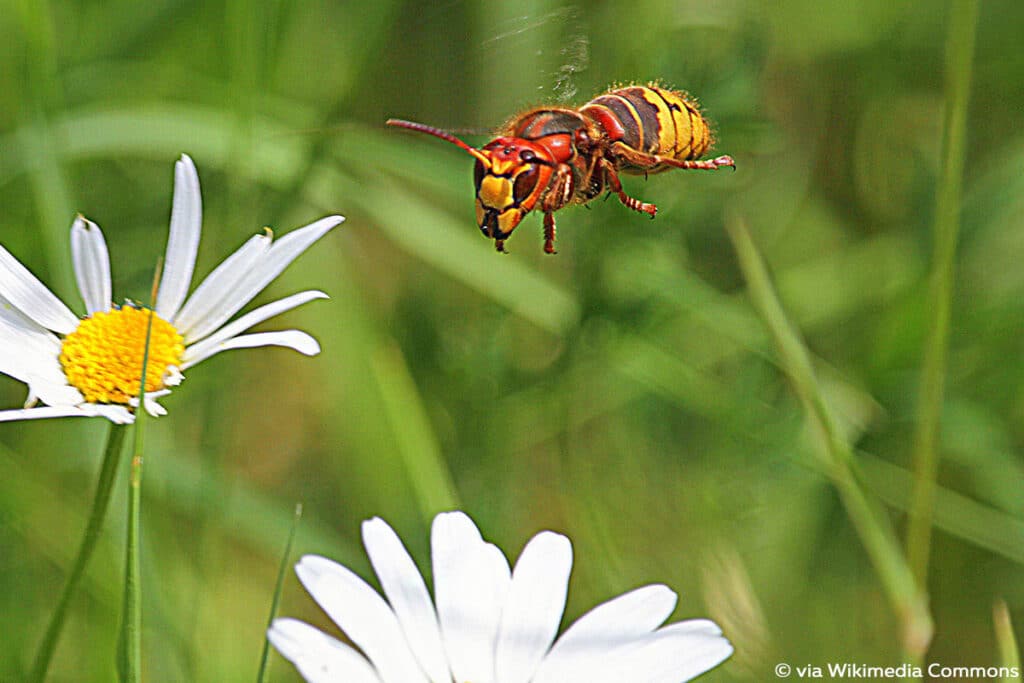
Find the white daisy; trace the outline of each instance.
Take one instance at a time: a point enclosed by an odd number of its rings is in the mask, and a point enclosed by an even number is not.
[[[628,592],[587,612],[555,640],[564,609],[572,560],[570,539],[549,530],[536,534],[525,547],[512,570],[499,548],[484,541],[471,519],[460,511],[438,514],[432,526],[433,602],[423,579],[395,531],[378,517],[363,523],[363,541],[387,601],[352,571],[320,556],[304,556],[296,567],[297,576],[312,596],[361,652],[303,622],[287,618],[275,619],[267,635],[273,645],[294,664],[307,681],[357,683],[678,683],[691,679],[719,664],[732,653],[732,647],[712,621],[701,619],[662,625],[675,608],[676,594],[665,585],[650,585]]]
[[[132,423],[138,396],[149,309],[133,304],[112,304],[110,262],[104,237],[98,226],[79,215],[71,226],[71,246],[76,277],[87,315],[80,319],[5,248],[0,245],[0,372],[28,384],[28,397],[23,409],[0,411],[0,421],[69,416],[101,416],[117,423]],[[228,323],[229,319],[266,287],[288,264],[344,218],[330,216],[274,240],[269,231],[253,237],[212,271],[187,299],[200,238],[202,206],[198,176],[192,160],[184,154],[175,167],[175,183],[168,242],[154,311],[146,377],[145,410],[155,416],[167,412],[155,401],[183,380],[183,372],[218,352],[230,349],[271,345],[288,347],[310,356],[319,353],[319,345],[310,335],[298,330],[242,334],[255,324],[311,300],[327,297],[322,291],[305,291],[260,307]]]

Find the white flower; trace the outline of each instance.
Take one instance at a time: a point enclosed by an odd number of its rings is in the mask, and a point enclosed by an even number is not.
[[[80,319],[13,256],[0,245],[0,372],[28,384],[28,397],[23,409],[0,411],[0,421],[67,416],[101,416],[117,423],[132,423],[138,396],[147,325],[152,320],[144,404],[148,413],[159,416],[167,411],[155,401],[183,380],[183,372],[216,353],[230,349],[271,345],[288,347],[310,356],[319,353],[319,345],[310,335],[298,330],[241,334],[259,322],[311,300],[327,297],[322,291],[305,291],[260,307],[228,323],[229,319],[266,287],[288,264],[344,218],[330,216],[274,240],[269,232],[255,236],[227,258],[188,296],[200,238],[202,206],[198,176],[192,160],[184,154],[175,167],[175,183],[168,242],[154,312],[134,304],[112,305],[110,260],[100,227],[80,216],[71,226],[71,245],[75,274],[87,315]]]
[[[539,532],[524,548],[513,571],[499,548],[484,541],[471,519],[459,511],[436,516],[431,537],[435,596],[433,602],[414,562],[391,527],[378,517],[363,523],[363,541],[387,601],[351,570],[319,556],[304,556],[295,568],[299,579],[321,607],[363,653],[302,622],[286,618],[275,619],[267,635],[272,644],[295,665],[307,681],[355,683],[676,683],[691,679],[717,665],[732,653],[732,647],[712,621],[701,619],[662,625],[675,608],[676,594],[665,585],[650,585],[628,592],[587,612],[555,640],[565,604],[572,559],[570,539],[550,531]]]

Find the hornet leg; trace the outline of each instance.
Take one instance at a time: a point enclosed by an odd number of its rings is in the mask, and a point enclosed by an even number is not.
[[[556,252],[554,246],[556,230],[554,214],[549,212],[544,214],[543,222],[544,226],[544,252],[548,254],[555,254]]]
[[[612,153],[629,164],[638,168],[654,168],[658,166],[668,166],[681,169],[714,170],[721,167],[727,166],[735,169],[735,163],[730,156],[725,155],[709,160],[681,160],[668,157],[647,154],[631,148],[620,142],[616,142],[612,148]]]
[[[602,164],[604,175],[610,186],[612,192],[616,194],[621,202],[630,209],[647,214],[652,218],[656,215],[657,209],[656,205],[643,202],[627,195],[624,191],[614,166],[608,161],[603,159]]]

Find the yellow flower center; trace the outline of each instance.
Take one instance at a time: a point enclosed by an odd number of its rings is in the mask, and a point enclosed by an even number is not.
[[[128,404],[130,399],[138,396],[150,310],[127,305],[107,312],[99,312],[83,320],[76,329],[64,339],[59,358],[69,383],[81,391],[87,402],[94,403]],[[183,338],[170,324],[152,312],[152,326],[146,370],[145,390],[149,392],[163,389],[169,366],[179,366],[184,349]]]

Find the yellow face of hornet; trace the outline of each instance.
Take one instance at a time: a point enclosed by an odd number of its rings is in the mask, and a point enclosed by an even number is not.
[[[548,159],[549,153],[543,147],[521,139],[503,137],[495,140],[480,150],[488,161],[477,160],[475,167],[476,206],[477,223],[484,235],[496,240],[506,240],[525,215],[534,208],[550,179],[554,163]]]

